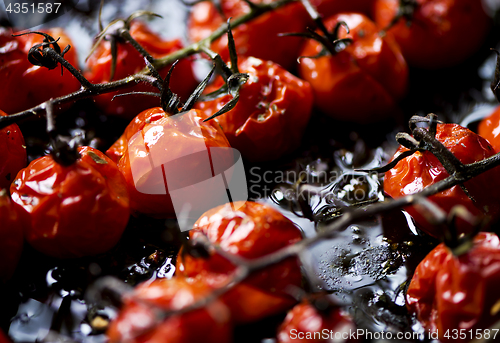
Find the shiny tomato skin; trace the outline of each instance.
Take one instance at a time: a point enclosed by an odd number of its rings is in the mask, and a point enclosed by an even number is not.
[[[151,151],[162,152],[163,156],[168,156],[173,164],[169,164],[170,173],[192,177],[203,166],[201,161],[190,160],[191,165],[187,166],[179,159],[190,154],[200,143],[207,148],[231,148],[218,124],[212,121],[202,122],[207,117],[195,109],[182,115],[182,120],[174,119],[166,114],[161,108],[157,107],[145,111],[139,114],[129,125],[122,136],[107,152],[115,160],[119,159],[118,167],[125,178],[130,196],[131,210],[135,213],[141,213],[160,218],[175,217],[175,210],[168,189],[162,177],[157,178],[160,164],[156,162],[156,167],[151,167]],[[232,151],[226,150],[218,154],[219,149],[211,149],[211,158],[221,161],[227,161],[227,168],[231,166]],[[166,190],[159,193],[153,194],[137,189],[137,185],[145,185],[150,189],[159,189]],[[134,181],[133,170],[146,171],[143,178]],[[204,197],[200,195],[198,204],[194,198],[192,206],[197,208],[203,205]],[[145,146],[149,152],[144,154]],[[200,129],[200,136],[196,131]]]
[[[395,111],[397,102],[406,94],[408,83],[408,68],[396,43],[388,36],[383,37],[379,35],[378,29],[372,21],[362,14],[348,13],[336,15],[325,20],[326,27],[331,30],[337,22],[344,21],[350,29],[349,36],[344,28],[340,29],[339,38],[351,37],[354,42],[333,56],[329,55],[317,58],[302,58],[299,68],[299,75],[311,84],[315,97],[315,105],[324,113],[341,120],[362,123],[374,122],[385,118]],[[322,46],[316,41],[308,40],[301,51],[300,56],[315,56],[322,50]]]
[[[221,249],[247,259],[256,259],[298,242],[302,239],[301,231],[292,222],[270,206],[248,201],[243,204],[239,202],[234,203],[235,210],[228,204],[214,208],[200,217],[189,234],[192,239],[204,234],[214,244],[218,245]],[[288,298],[283,309],[291,305],[289,292],[295,287],[300,287],[302,278],[297,258],[289,258],[279,263],[266,268],[253,274],[241,284],[249,286],[268,293],[272,296]],[[197,258],[185,253],[181,249],[177,262],[177,271],[182,275],[190,277],[198,276],[210,285],[217,285],[231,273],[236,268],[230,262],[218,254],[214,254],[207,259]],[[247,306],[256,306],[250,302]]]
[[[25,167],[27,163],[27,156],[24,138],[17,124],[13,124],[3,129],[0,129],[0,190],[3,188],[9,188],[12,181],[19,171],[21,169]],[[6,116],[7,114],[0,110],[0,116]]]
[[[171,279],[157,279],[152,282],[140,285],[134,289],[133,293],[125,298],[125,302],[117,317],[111,324],[107,332],[110,342],[159,343],[196,343],[200,342],[213,343],[228,343],[232,341],[232,327],[229,321],[229,313],[225,305],[218,300],[210,303],[207,307],[179,315],[174,315],[162,320],[156,320],[158,310],[171,311],[178,310],[194,303],[208,296],[213,290],[202,282],[194,282],[181,277],[175,277]]]
[[[159,105],[159,97],[129,95],[113,99],[115,95],[133,91],[158,93],[157,89],[147,83],[141,83],[137,86],[134,82],[134,87],[104,94],[94,97],[96,104],[107,114],[131,118],[140,112],[152,107]],[[160,58],[183,48],[181,41],[177,39],[169,41],[163,39],[157,34],[153,32],[142,21],[133,21],[130,28],[130,34],[141,46],[155,58]],[[104,83],[110,81],[112,60],[111,53],[111,42],[103,41],[89,58],[87,62],[87,70],[84,75],[93,83]],[[113,80],[118,80],[134,74],[145,68],[144,58],[131,44],[124,42],[117,42],[117,63]],[[170,80],[170,88],[185,101],[196,86],[197,82],[193,73],[192,64],[189,59],[183,59],[176,65]],[[165,77],[171,66],[160,69],[160,76]]]
[[[236,106],[230,111],[216,118],[232,147],[236,149],[247,159],[253,161],[263,161],[274,160],[292,151],[298,147],[312,112],[313,96],[309,83],[296,77],[271,61],[265,61],[252,57],[240,59],[238,66],[240,72],[250,74],[249,80],[240,88],[240,97]],[[232,98],[229,94],[214,100],[196,103],[196,107],[209,116],[216,112]],[[218,78],[212,85],[207,88],[207,93],[220,88],[223,84],[222,78]]]
[[[500,169],[495,168],[474,178],[464,184],[471,196],[475,199],[475,204],[458,185],[427,198],[449,213],[455,205],[462,205],[474,215],[480,218],[487,217],[492,220],[498,219],[500,213],[499,192]],[[385,174],[384,191],[393,198],[413,194],[449,176],[445,169],[432,153],[426,151],[416,153],[402,160],[393,168]],[[456,124],[438,124],[436,138],[458,158],[462,163],[467,164],[475,162],[491,156],[495,154],[494,150],[485,139],[469,130]],[[438,227],[430,224],[419,211],[410,206],[407,211],[411,214],[421,229],[432,236],[441,238],[443,234]],[[471,225],[464,221],[457,220],[457,230],[461,233],[467,233],[473,229]],[[400,146],[395,154],[394,158],[408,149]]]
[[[466,332],[471,330],[475,333],[477,329],[485,329],[500,319],[499,310],[500,295],[497,290],[500,282],[500,242],[497,236],[492,233],[481,232],[473,239],[473,247],[463,255],[454,256],[444,244],[440,244],[428,254],[418,266],[413,276],[407,292],[407,306],[410,312],[415,314],[426,330],[439,334],[440,341],[455,341],[444,336],[446,332],[451,336],[452,330],[457,329]],[[469,334],[466,340],[461,341],[471,340]]]
[[[485,118],[479,123],[478,128],[478,134],[489,142],[493,148],[497,153],[500,152],[500,106],[498,106],[489,116]]]
[[[308,302],[304,300],[289,311],[284,321],[278,329],[277,338],[277,343],[288,343],[295,342],[302,343],[311,342],[309,343],[330,342],[330,337],[341,337],[342,339],[336,339],[335,342],[353,342],[358,340],[349,340],[349,332],[355,331],[355,326],[351,319],[338,308],[327,309],[321,312]],[[324,331],[328,333],[327,337],[323,336]],[[347,339],[342,338],[347,334]]]
[[[21,255],[24,240],[23,237],[23,227],[20,216],[17,209],[13,204],[9,196],[8,191],[4,189],[0,189],[0,262],[0,283],[9,279],[13,274]]]
[[[12,198],[22,213],[25,223],[25,238],[34,248],[47,255],[59,258],[72,258],[95,255],[106,252],[118,242],[127,224],[129,216],[129,200],[125,182],[115,163],[99,151],[90,147],[79,147],[80,158],[71,166],[63,166],[55,162],[51,156],[45,156],[35,160],[19,172],[11,187]]]
[[[448,67],[461,63],[474,53],[480,47],[491,27],[492,20],[485,12],[481,1],[473,0],[417,0],[417,7],[410,26],[404,18],[400,19],[393,27],[388,30],[388,34],[393,35],[409,65],[420,68],[433,69]],[[381,29],[386,28],[397,13],[399,4],[399,0],[375,0],[373,8],[373,19]]]
[[[294,66],[301,44],[301,39],[290,37],[279,37],[280,33],[302,32],[306,26],[307,14],[300,3],[292,3],[269,13],[264,14],[253,20],[234,29],[233,35],[238,56],[253,56],[265,60],[270,60],[279,64],[284,68],[288,70]],[[249,6],[242,0],[222,0],[221,5],[225,18],[223,18],[213,3],[206,1],[200,2],[192,7],[188,24],[188,34],[190,39],[195,42],[207,37],[214,31],[226,23],[227,18],[235,18],[249,12]],[[226,34],[211,44],[211,49],[220,54],[224,61],[229,61],[229,56],[227,35]],[[269,3],[274,0],[259,0],[254,3]]]
[[[32,34],[16,37],[12,37],[13,32],[9,29],[0,27],[0,78],[2,82],[0,88],[0,108],[8,114],[16,113],[33,107],[51,98],[63,96],[80,89],[80,83],[73,75],[65,70],[62,76],[60,66],[50,70],[44,67],[32,65],[28,60],[27,55],[30,48],[35,45],[42,43],[43,36],[36,34]],[[42,31],[56,39],[60,38],[58,43],[62,51],[68,44],[72,47],[63,57],[70,63],[78,69],[78,57],[75,48],[70,39],[60,27]]]

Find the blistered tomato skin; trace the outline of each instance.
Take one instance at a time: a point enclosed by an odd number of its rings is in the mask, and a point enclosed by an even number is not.
[[[263,161],[274,160],[292,151],[298,147],[310,117],[313,103],[313,95],[309,83],[296,77],[271,61],[265,61],[252,57],[247,58],[240,58],[238,65],[239,71],[250,75],[249,80],[240,88],[240,97],[236,106],[230,111],[214,119],[219,123],[232,147],[238,150],[247,159],[253,161]],[[197,103],[196,107],[209,116],[216,112],[226,104],[232,98],[229,94],[211,101]],[[223,86],[223,81],[220,77],[216,82],[207,88],[207,94]]]
[[[180,181],[203,180],[207,162],[202,158],[196,158],[196,153],[203,154],[209,151],[212,162],[216,160],[228,168],[232,165],[232,151],[228,142],[218,124],[212,121],[202,122],[207,117],[195,109],[173,117],[166,114],[162,108],[158,107],[140,113],[129,125],[120,139],[106,152],[115,160],[119,159],[118,167],[125,178],[129,192],[131,209],[135,213],[141,213],[160,218],[166,218],[175,216],[175,212],[167,184]],[[197,199],[192,199],[192,208],[199,208],[207,198],[197,192]],[[186,187],[192,186],[186,182]]]
[[[45,254],[59,258],[72,258],[95,255],[106,252],[118,242],[129,219],[129,199],[125,182],[115,163],[99,151],[90,147],[82,147],[78,149],[80,157],[75,163],[69,166],[62,166],[55,162],[51,156],[45,156],[35,160],[19,172],[11,187],[12,198],[22,212],[25,228],[25,238],[34,248]]]
[[[339,33],[339,38],[351,37],[354,41],[343,50],[334,55],[329,55],[317,58],[302,58],[299,67],[299,75],[311,84],[315,98],[315,104],[322,112],[340,120],[361,123],[375,122],[388,117],[396,110],[397,102],[402,99],[406,92],[408,84],[408,69],[405,61],[396,43],[388,36],[383,37],[379,35],[379,30],[372,21],[362,14],[349,13],[336,15],[325,20],[326,27],[330,30],[340,21],[344,21],[350,29],[349,35],[343,26]],[[301,51],[300,56],[317,56],[323,49],[321,44],[312,40],[308,40]]]
[[[309,302],[304,300],[289,311],[284,321],[278,329],[277,338],[277,343],[288,343],[295,342],[304,343],[308,342],[315,343],[333,341],[336,337],[335,342],[353,342],[357,340],[349,340],[350,333],[355,331],[355,325],[349,317],[341,312],[340,308],[331,308],[321,311],[317,309]]]
[[[12,203],[7,190],[3,189],[0,189],[0,271],[0,285],[2,281],[7,281],[13,274],[21,254],[24,240],[23,237],[23,228],[20,216],[16,208]],[[0,330],[0,336],[2,334]]]
[[[238,210],[233,210],[229,204],[217,207],[205,213],[195,224],[190,233],[191,239],[204,235],[214,244],[218,245],[223,250],[247,259],[254,259],[259,258],[300,241],[302,237],[300,230],[288,219],[277,211],[266,205],[253,202],[235,202],[234,206]],[[296,258],[290,258],[253,274],[241,284],[267,293],[270,299],[274,296],[273,303],[282,298],[282,311],[292,304],[289,292],[295,288],[300,287],[302,278],[300,268]],[[235,266],[218,254],[214,254],[207,259],[194,257],[180,250],[177,262],[177,269],[179,274],[191,277],[199,277],[211,285],[217,285],[234,270]],[[244,311],[251,312],[256,305],[248,298],[243,297],[238,304],[228,303],[228,307],[239,306]],[[251,315],[241,315],[241,321],[245,321]],[[265,305],[261,314],[266,312]],[[258,317],[258,313],[252,314]]]
[[[449,213],[455,205],[462,205],[475,216],[492,220],[498,219],[500,212],[500,202],[499,198],[500,190],[500,170],[495,168],[472,179],[464,184],[474,201],[470,199],[460,187],[456,186],[427,198]],[[385,174],[384,191],[393,198],[416,193],[431,185],[443,180],[449,176],[445,169],[432,153],[426,151],[416,153],[402,160],[393,168]],[[456,124],[438,124],[436,138],[464,164],[469,164],[490,157],[496,153],[485,139],[467,129]],[[432,236],[440,238],[444,235],[438,227],[430,224],[419,211],[410,206],[407,211],[411,214],[421,229]],[[464,221],[457,220],[457,230],[461,233],[471,232],[472,226]],[[399,147],[394,158],[408,149]]]
[[[485,39],[493,22],[485,12],[481,1],[473,0],[417,0],[417,5],[410,26],[406,19],[402,18],[392,27],[388,31],[388,35],[393,35],[399,45],[404,56],[410,66],[428,69],[434,69],[453,66],[463,62],[477,50]],[[386,28],[396,15],[400,0],[375,0],[373,8],[373,17],[380,29]]]
[[[0,27],[0,78],[2,82],[0,88],[0,108],[10,115],[33,107],[47,100],[65,95],[80,89],[80,83],[73,75],[66,70],[62,76],[60,65],[52,70],[39,66],[35,66],[28,61],[28,51],[32,46],[42,43],[44,36],[34,34],[12,37],[13,32],[9,29]],[[78,60],[75,47],[69,38],[60,27],[43,31],[56,39],[60,38],[58,43],[62,50],[69,44],[72,48],[63,56],[69,63],[78,68]]]
[[[440,341],[471,341],[470,329],[473,333],[472,338],[476,338],[476,329],[485,329],[500,319],[499,310],[500,295],[498,291],[498,285],[500,281],[500,241],[495,234],[481,232],[474,238],[473,247],[463,255],[454,256],[445,245],[441,244],[431,251],[417,267],[407,292],[407,306],[410,312],[415,314],[426,330],[439,334]],[[460,331],[467,333],[465,337],[460,337]],[[459,334],[454,337],[453,332],[456,328]]]
[[[500,106],[494,110],[492,114],[485,118],[479,123],[478,130],[478,134],[487,140],[492,146],[496,153],[500,152]]]
[[[142,92],[157,92],[156,88],[146,83],[142,83],[130,88],[104,94],[94,97],[96,104],[107,114],[122,116],[128,118],[132,118],[138,113],[159,104],[158,97],[129,95],[112,99],[116,95],[133,91]],[[166,41],[149,29],[146,24],[139,21],[133,21],[130,28],[130,34],[143,48],[155,58],[160,58],[183,48],[182,43],[178,40]],[[85,75],[91,83],[102,83],[110,81],[112,60],[111,51],[111,43],[103,40],[96,50],[89,58]],[[145,68],[144,57],[129,43],[120,41],[117,45],[117,57],[116,68],[113,80],[118,80],[139,72]],[[184,102],[198,84],[193,73],[191,60],[183,59],[176,65],[171,77],[170,87],[174,93],[179,94]],[[160,69],[160,75],[165,78],[170,66]]]
[[[27,163],[27,156],[24,138],[17,124],[13,124],[3,129],[0,129],[0,190],[3,188],[9,188],[12,181],[19,171],[21,169],[25,167]],[[0,110],[0,116],[6,116],[7,114]]]
[[[232,327],[229,321],[230,317],[227,307],[217,299],[206,307],[183,314],[170,316],[163,320],[158,319],[158,310],[171,311],[179,310],[194,303],[208,296],[213,290],[202,282],[193,282],[181,277],[175,277],[171,279],[158,279],[152,282],[139,285],[125,300],[124,305],[116,318],[109,327],[107,334],[111,343],[125,342],[144,343],[196,343],[200,342],[213,343],[228,343],[232,341]]]
[[[269,60],[279,64],[284,68],[289,70],[293,67],[301,45],[301,40],[293,37],[279,37],[280,33],[302,32],[306,26],[307,14],[301,4],[293,3],[262,15],[247,23],[233,29],[233,35],[238,56],[253,56],[265,60]],[[213,2],[200,2],[192,7],[188,24],[188,36],[194,43],[208,36],[226,22],[227,18],[236,18],[249,12],[249,6],[242,0],[222,0],[221,7],[225,17],[222,17]],[[226,35],[211,43],[211,49],[220,54],[225,61],[229,61],[228,41]],[[274,0],[259,0],[254,3],[268,3]]]

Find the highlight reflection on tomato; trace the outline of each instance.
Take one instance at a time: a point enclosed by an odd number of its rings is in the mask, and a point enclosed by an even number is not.
[[[17,124],[12,124],[5,128],[0,130],[0,190],[3,188],[9,188],[12,181],[19,171],[21,169],[25,167],[27,163],[27,156],[24,138]],[[7,114],[0,110],[0,116],[6,116]]]
[[[12,199],[21,211],[25,226],[25,238],[34,248],[47,255],[62,258],[71,258],[95,255],[106,252],[118,242],[127,224],[129,216],[129,200],[125,182],[115,163],[99,151],[90,147],[79,147],[80,158],[70,166],[59,165],[51,156],[45,156],[35,160],[19,172],[11,187]]]
[[[455,205],[462,205],[475,216],[496,220],[500,214],[500,168],[494,168],[468,181],[464,185],[474,200],[470,199],[458,185],[427,198],[449,213]],[[413,194],[449,176],[445,169],[431,152],[425,151],[417,152],[410,156],[403,159],[393,168],[385,174],[384,191],[393,198]],[[496,154],[493,149],[485,139],[469,130],[456,124],[438,124],[436,138],[440,142],[456,156],[462,163],[467,164],[481,160]],[[406,209],[415,220],[420,228],[432,236],[440,238],[444,235],[437,226],[431,225],[419,211],[412,206]],[[473,228],[471,224],[461,220],[457,220],[457,229],[459,233],[469,233]],[[408,149],[400,146],[396,152],[394,158]]]
[[[472,337],[468,334],[464,337],[459,333],[471,331],[475,334],[477,329],[485,329],[500,319],[500,295],[498,291],[498,286],[500,282],[500,242],[498,236],[492,233],[480,233],[474,238],[472,248],[461,256],[454,256],[445,245],[441,244],[431,251],[418,266],[411,281],[407,293],[407,306],[410,312],[415,314],[426,330],[438,334],[440,341],[469,341]],[[458,336],[452,333],[457,328]]]

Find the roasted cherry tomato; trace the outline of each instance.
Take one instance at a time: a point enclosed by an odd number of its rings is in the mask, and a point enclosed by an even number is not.
[[[42,43],[44,37],[35,33],[16,37],[12,37],[13,32],[9,29],[0,27],[0,78],[2,82],[0,89],[0,108],[7,113],[11,114],[31,108],[49,99],[65,95],[78,90],[81,86],[78,80],[66,70],[62,76],[60,66],[50,70],[45,67],[32,65],[28,60],[28,52],[34,45]],[[56,40],[60,38],[58,43],[62,51],[67,45],[71,45],[70,49],[63,57],[74,66],[78,66],[78,57],[70,39],[62,29],[55,28],[43,32],[47,33]]]
[[[25,145],[24,138],[17,124],[13,124],[3,129],[0,129],[0,189],[5,188],[9,188],[12,181],[19,171],[26,166],[27,162],[26,146]],[[4,112],[0,110],[0,116],[7,116]]]
[[[498,219],[500,212],[500,183],[500,168],[495,168],[476,177],[463,184],[474,200],[470,199],[458,185],[428,198],[449,213],[452,208],[457,205],[462,205],[474,215],[482,218],[485,216],[492,220]],[[387,194],[394,198],[415,193],[449,176],[444,167],[431,152],[417,152],[401,161],[385,175],[384,189]],[[438,124],[436,138],[464,164],[472,163],[489,157],[495,154],[494,150],[485,139],[469,130],[456,124]],[[407,211],[411,214],[421,229],[432,236],[441,238],[443,234],[438,227],[430,224],[420,212],[413,207],[408,207]],[[473,227],[465,221],[457,220],[457,230],[461,233],[469,233]],[[394,158],[408,149],[399,147]]]
[[[149,96],[129,95],[116,98],[111,101],[115,95],[133,91],[142,92],[153,92],[157,91],[154,87],[148,84],[142,83],[133,88],[102,94],[94,98],[98,106],[104,110],[107,114],[118,115],[130,118],[142,111],[158,105],[159,99]],[[145,24],[139,21],[132,21],[130,29],[130,34],[143,48],[155,58],[161,58],[183,48],[182,43],[178,40],[167,41],[151,31]],[[85,74],[88,80],[94,83],[102,83],[110,81],[112,67],[111,43],[107,41],[102,41],[93,54],[89,57]],[[137,73],[146,67],[143,56],[129,43],[118,41],[116,67],[113,80],[118,80]],[[172,91],[180,96],[184,101],[188,98],[192,90],[196,87],[197,83],[193,73],[191,60],[181,59],[172,73],[170,83]],[[160,76],[165,77],[170,67],[165,67],[160,72]]]
[[[476,330],[485,329],[500,319],[500,294],[497,289],[500,282],[500,240],[495,234],[482,232],[474,238],[472,249],[459,256],[454,256],[444,244],[439,245],[427,255],[417,268],[412,279],[407,292],[407,306],[410,312],[415,314],[426,330],[439,334],[439,341],[468,341],[476,337]]]
[[[217,300],[211,303],[207,307],[178,315],[173,315],[161,320],[160,311],[175,311],[191,305],[209,295],[212,289],[202,282],[192,282],[182,277],[175,277],[171,279],[157,279],[151,283],[147,283],[137,286],[133,293],[125,298],[125,303],[118,316],[111,324],[107,332],[110,342],[173,343],[196,343],[200,342],[213,343],[223,343],[232,341],[232,328],[229,321],[229,312],[223,303]]]
[[[245,158],[254,161],[274,160],[298,147],[312,111],[313,94],[309,84],[291,74],[276,64],[270,61],[265,61],[252,57],[242,59],[238,64],[239,72],[248,73],[250,77],[240,90],[240,97],[236,106],[230,111],[216,118],[232,147],[238,149]],[[209,116],[216,112],[232,99],[230,94],[211,101],[197,103],[195,106]],[[207,88],[207,92],[214,91],[223,85],[223,81],[220,77],[216,82]]]
[[[396,43],[389,36],[381,37],[374,23],[363,14],[340,14],[329,18],[325,22],[327,29],[332,30],[337,23],[342,21],[346,23],[351,31],[349,35],[343,26],[339,31],[339,38],[351,37],[354,41],[343,50],[333,55],[328,55],[317,58],[302,58],[299,69],[300,76],[311,83],[315,96],[315,104],[323,112],[335,118],[346,121],[352,121],[360,123],[373,122],[388,116],[395,109],[397,102],[405,95],[408,82],[408,69],[405,61]],[[317,56],[323,49],[323,45],[313,40],[308,40],[301,52],[300,56]]]
[[[355,330],[355,326],[351,319],[338,308],[331,306],[320,310],[307,301],[303,301],[289,311],[284,321],[278,330],[277,339],[277,343],[306,342],[355,342],[350,337],[350,333]]]
[[[196,190],[194,185],[213,176],[210,170],[210,163],[224,170],[233,165],[233,151],[218,124],[212,121],[202,122],[206,117],[197,110],[193,110],[173,116],[167,115],[162,108],[156,107],[141,113],[128,125],[122,137],[106,152],[116,160],[120,158],[117,166],[125,177],[130,196],[130,204],[133,211],[157,217],[174,217],[175,211],[169,190],[182,188],[186,191],[192,189],[197,196],[192,199],[191,208],[196,209],[201,207],[206,199]],[[211,189],[207,185],[204,189]]]
[[[295,63],[301,43],[300,39],[279,36],[280,33],[302,32],[306,26],[307,14],[301,4],[296,3],[287,5],[269,13],[264,14],[253,20],[234,29],[233,34],[237,52],[239,56],[253,56],[265,60],[270,60],[289,70]],[[249,6],[242,0],[222,0],[219,5],[224,15],[223,17],[214,3],[210,1],[199,2],[192,8],[188,25],[188,34],[191,40],[196,42],[208,36],[226,22],[227,18],[235,18],[249,12]],[[228,39],[226,35],[212,43],[211,49],[220,54],[224,60],[229,61]],[[254,3],[268,3],[274,0],[258,0]]]
[[[461,63],[475,52],[481,45],[490,29],[492,20],[485,12],[481,1],[473,0],[416,0],[416,6],[410,22],[402,16],[395,25],[388,29],[388,34],[393,35],[400,46],[401,50],[409,65],[422,68],[433,69],[447,67]],[[386,29],[397,14],[401,1],[397,0],[375,0],[373,11],[373,17],[379,28]]]
[[[35,248],[45,254],[60,258],[79,257],[99,254],[105,252],[114,246],[120,238],[129,219],[129,200],[125,182],[115,163],[99,151],[90,147],[82,147],[78,149],[80,156],[76,162],[68,166],[59,165],[51,156],[45,156],[35,160],[19,172],[11,187],[12,200],[21,208],[25,223],[25,238]]]
[[[500,152],[500,106],[498,106],[493,113],[484,119],[479,123],[478,130],[478,134],[482,137],[486,139],[491,144],[493,148],[496,152]]]
[[[227,252],[249,259],[257,259],[301,240],[302,236],[300,231],[292,222],[277,211],[266,205],[253,202],[236,202],[232,205],[228,204],[212,209],[199,218],[190,232],[190,238],[195,239],[200,236],[205,235],[211,242]],[[255,273],[245,280],[241,285],[246,285],[268,293],[270,300],[274,294],[273,310],[283,310],[291,305],[289,292],[301,285],[301,271],[296,258],[289,258],[284,261]],[[192,277],[197,276],[210,285],[217,285],[234,270],[235,266],[219,254],[214,254],[208,258],[197,258],[181,250],[177,262],[177,270],[180,274]],[[258,318],[259,313],[252,313],[252,307],[256,306],[252,297],[246,298],[242,295],[238,305],[228,301],[228,307],[238,306],[244,313],[238,313],[240,321]],[[279,308],[275,302],[280,298],[284,298],[282,303],[283,307]],[[262,306],[260,316],[268,314],[266,306]],[[233,309],[232,313],[238,312]]]
[[[23,243],[23,228],[20,216],[16,207],[12,204],[7,189],[0,189],[0,261],[0,281],[5,281],[11,277],[16,267],[21,254]]]

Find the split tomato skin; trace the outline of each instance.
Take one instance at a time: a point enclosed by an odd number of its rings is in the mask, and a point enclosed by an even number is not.
[[[2,281],[7,281],[13,275],[21,254],[24,240],[23,235],[23,228],[20,216],[17,209],[13,204],[9,196],[8,191],[4,189],[0,189],[0,220],[1,224],[0,229],[0,285]]]
[[[463,184],[475,201],[474,203],[458,185],[427,198],[449,213],[455,205],[462,205],[475,216],[492,220],[498,219],[500,213],[499,192],[500,188],[499,179],[500,168],[494,168]],[[394,198],[417,193],[425,188],[442,180],[449,176],[445,169],[431,152],[425,151],[416,153],[402,160],[393,168],[385,174],[384,187],[385,193]],[[490,157],[496,153],[485,139],[469,130],[456,124],[438,124],[437,129],[436,139],[452,152],[454,156],[464,164],[469,164]],[[419,227],[428,234],[441,239],[443,234],[437,226],[430,224],[420,212],[413,207],[408,207],[407,211],[415,220]],[[473,229],[471,224],[459,219],[456,224],[459,233],[470,233]],[[408,149],[400,146],[394,155],[393,159]]]
[[[232,30],[238,56],[253,56],[265,60],[269,60],[279,64],[284,68],[289,70],[293,67],[301,45],[301,40],[293,37],[280,37],[279,34],[284,33],[301,32],[305,29],[308,18],[307,13],[300,3],[292,3],[260,16]],[[249,6],[242,0],[222,0],[221,6],[224,17],[219,13],[214,3],[206,1],[200,2],[192,7],[188,24],[188,36],[192,41],[197,42],[207,37],[214,31],[226,23],[227,18],[236,18],[249,12]],[[229,61],[229,55],[227,34],[211,43],[211,49],[221,55],[223,60]],[[254,3],[269,3],[274,0],[258,0]]]
[[[470,333],[465,338],[460,336],[460,331],[456,338],[451,330],[457,329],[469,333],[469,329],[475,334],[477,329],[485,329],[500,319],[499,306],[500,296],[498,292],[498,285],[500,281],[500,242],[497,235],[491,233],[481,232],[474,238],[472,248],[461,256],[454,256],[444,244],[440,244],[430,252],[418,266],[411,281],[407,293],[407,306],[410,312],[415,314],[426,330],[439,334],[439,341],[467,341],[471,339]]]
[[[217,165],[226,169],[232,166],[233,160],[233,153],[227,140],[218,124],[212,121],[202,122],[207,117],[195,109],[173,117],[166,114],[162,108],[158,107],[143,111],[131,122],[120,139],[108,150],[108,154],[115,159],[119,158],[118,167],[125,178],[130,196],[130,202],[132,213],[140,213],[159,218],[170,218],[176,215],[167,184],[182,178],[186,181],[193,180],[203,180],[206,169],[202,158],[196,159],[196,153],[203,153],[198,150],[201,144],[204,151],[209,151],[211,160],[221,162]],[[201,207],[209,195],[197,193],[197,199],[192,199],[191,207],[196,209]],[[165,180],[165,168],[169,168],[166,174],[173,175],[176,180]]]
[[[145,83],[134,84],[135,87],[104,94],[94,97],[97,106],[108,114],[131,118],[140,112],[158,105],[159,99],[151,96],[135,95],[124,96],[112,99],[117,95],[133,91],[142,92],[158,92],[153,86]],[[131,23],[130,34],[153,58],[160,58],[183,48],[181,41],[177,39],[171,41],[162,39],[159,35],[153,32],[142,22],[136,20]],[[89,58],[87,62],[87,70],[84,75],[91,83],[105,83],[110,81],[112,64],[111,45],[110,41],[102,41],[95,51]],[[112,80],[119,80],[139,72],[146,67],[144,58],[129,42],[117,42],[117,58],[115,74]],[[188,59],[181,59],[172,72],[170,85],[171,90],[185,100],[195,88],[197,84],[192,67],[192,62]],[[171,66],[167,66],[159,71],[161,76],[165,77]]]
[[[500,105],[489,116],[485,118],[479,123],[478,128],[478,134],[487,140],[492,146],[496,153],[500,152]]]
[[[19,171],[27,165],[27,156],[24,138],[17,124],[13,124],[0,130],[0,190],[3,188],[9,188],[12,181]],[[8,115],[0,110],[0,117]]]
[[[135,288],[132,294],[125,298],[125,302],[117,317],[110,325],[107,334],[111,343],[123,342],[146,343],[196,343],[200,342],[213,343],[228,343],[232,341],[232,329],[228,310],[223,303],[218,300],[210,303],[207,307],[192,311],[183,314],[170,316],[162,320],[158,318],[158,310],[169,311],[179,310],[207,297],[213,290],[202,282],[194,282],[181,277],[175,277],[171,279],[157,279],[150,283],[145,283]]]
[[[473,0],[417,0],[417,5],[410,26],[406,19],[402,18],[393,26],[387,30],[388,34],[393,36],[401,48],[402,53],[410,66],[428,69],[446,68],[463,62],[477,50],[485,39],[492,25],[492,20],[485,12],[481,1]],[[373,8],[373,17],[380,29],[386,29],[397,13],[400,0],[375,0]]]
[[[238,66],[240,72],[249,74],[249,79],[240,89],[240,97],[235,107],[230,111],[216,118],[232,147],[236,149],[247,159],[253,161],[265,161],[274,160],[293,151],[298,147],[312,112],[313,98],[312,90],[309,83],[296,77],[275,63],[251,57],[240,58]],[[208,116],[215,113],[231,100],[232,95],[226,95],[214,100],[203,102],[198,102],[195,106]],[[214,83],[207,88],[206,93],[214,91],[222,86],[224,82],[220,76]]]
[[[350,29],[349,35],[343,26],[339,31],[339,38],[351,37],[354,42],[333,56],[329,55],[316,58],[302,58],[299,67],[299,75],[311,84],[315,98],[315,104],[322,112],[340,120],[361,123],[368,123],[387,118],[397,109],[397,102],[403,98],[406,93],[408,85],[408,67],[396,43],[388,36],[382,37],[374,23],[364,15],[355,13],[345,13],[336,15],[325,20],[326,27],[331,31],[339,21],[344,21]],[[323,48],[321,44],[313,40],[308,40],[301,51],[300,56],[315,56],[321,52]]]
[[[229,204],[223,205],[210,210],[200,217],[189,234],[191,239],[201,236],[206,236],[212,244],[215,244],[225,251],[250,260],[259,258],[296,243],[302,239],[301,231],[292,222],[270,206],[249,201],[244,203],[236,201],[233,205],[236,210]],[[295,302],[289,292],[301,286],[302,277],[298,260],[294,258],[289,258],[277,264],[256,272],[239,285],[243,285],[263,292],[261,296],[268,294],[269,299],[272,299],[274,310],[285,310]],[[235,270],[235,266],[219,254],[215,253],[208,258],[200,258],[192,256],[181,249],[177,261],[177,272],[188,277],[198,277],[204,280],[209,285],[217,285]],[[228,301],[228,307],[238,306],[249,313],[241,316],[239,322],[246,322],[249,318],[256,319],[270,309],[263,308],[261,313],[251,313],[251,307],[256,306],[254,302],[246,301],[244,295],[237,304]],[[233,308],[232,313],[239,314]],[[249,306],[249,310],[244,309]]]
[[[335,336],[335,342],[352,342],[355,340],[349,340],[350,334],[355,330],[355,326],[351,319],[338,308],[328,308],[322,311],[317,310],[309,301],[304,300],[289,311],[284,321],[278,329],[277,338],[277,343],[288,343],[297,342],[301,343],[312,342],[328,342],[332,341]]]
[[[50,70],[44,67],[31,64],[28,60],[28,53],[31,47],[42,42],[44,37],[38,34],[30,34],[16,37],[12,37],[13,32],[9,29],[0,26],[0,78],[2,82],[0,89],[0,108],[7,113],[11,114],[26,110],[52,98],[59,97],[77,91],[81,86],[78,80],[65,69],[62,76],[60,66]],[[78,59],[76,51],[70,39],[60,27],[42,31],[56,39],[60,38],[58,43],[62,51],[67,45],[71,45],[70,49],[63,57],[74,66],[78,68]]]
[[[47,255],[59,258],[75,258],[95,255],[106,252],[118,242],[127,224],[129,216],[129,199],[125,182],[115,163],[99,151],[90,147],[80,147],[78,151],[80,156],[76,162],[69,166],[63,166],[55,162],[51,156],[45,156],[35,160],[19,172],[11,187],[12,198],[22,214],[25,227],[25,238],[34,248]]]

